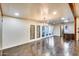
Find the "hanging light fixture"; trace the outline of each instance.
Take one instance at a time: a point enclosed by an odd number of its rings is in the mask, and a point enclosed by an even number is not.
[[[48,10],[47,6],[43,6],[43,8],[41,8],[41,20],[47,20],[48,18]]]

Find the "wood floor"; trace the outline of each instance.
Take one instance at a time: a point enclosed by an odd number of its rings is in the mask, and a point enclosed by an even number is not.
[[[42,39],[38,41],[26,44],[11,48],[3,50],[3,51],[2,55],[5,56],[79,56],[79,41],[77,45],[73,40],[65,42],[64,42],[62,37],[56,37],[58,36],[54,37],[53,37]]]
[[[2,51],[0,49],[0,56],[2,56]]]

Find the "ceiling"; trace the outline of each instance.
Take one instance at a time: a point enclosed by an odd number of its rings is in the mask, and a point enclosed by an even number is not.
[[[46,20],[47,22],[51,22],[51,23],[55,20],[59,20],[63,17],[68,20],[71,21],[73,21],[73,17],[72,13],[68,4],[62,3],[48,3],[50,4],[46,3],[41,3],[43,4],[39,3],[4,3],[0,5],[2,5],[3,16],[4,15],[14,17],[22,18],[28,20],[26,19],[32,20],[41,21],[42,22]],[[19,13],[20,15],[19,16],[15,16],[14,13]]]

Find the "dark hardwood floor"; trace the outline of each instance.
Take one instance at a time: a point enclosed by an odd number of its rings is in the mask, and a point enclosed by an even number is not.
[[[77,45],[74,40],[70,40],[66,42],[65,43],[62,37],[54,36],[56,37],[53,37],[42,39],[38,41],[26,44],[11,48],[3,50],[3,56],[79,56],[79,41]]]

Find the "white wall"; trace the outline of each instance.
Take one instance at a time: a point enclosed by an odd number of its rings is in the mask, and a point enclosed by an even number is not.
[[[35,25],[35,27],[38,25],[42,26],[45,24],[41,23],[40,23],[28,20],[19,19],[8,17],[4,17],[3,20],[4,18],[3,25],[3,49],[12,47],[26,43],[30,41],[30,25],[32,25],[30,24]],[[35,30],[36,35],[35,33],[35,37],[37,37],[36,34],[37,34]],[[34,40],[38,40],[36,39],[38,38],[34,39]],[[49,24],[47,24],[44,25],[48,25]],[[43,29],[39,30],[42,32],[41,30]],[[42,34],[40,35],[42,36]],[[42,38],[43,37],[41,37],[41,38]]]
[[[77,31],[76,33],[78,33],[76,34],[77,36],[77,40],[79,40],[79,32],[78,34],[79,29],[78,30],[79,26],[79,16],[76,20],[78,21],[76,22],[77,24],[76,30],[77,28],[76,32]]]
[[[60,25],[54,25],[54,36],[60,36]]]
[[[2,48],[2,24],[1,19],[2,21],[1,15],[1,11],[0,13],[0,51]]]
[[[0,51],[2,47],[2,23],[0,19]]]
[[[74,30],[74,23],[67,23],[69,24],[65,24],[64,27],[64,33],[70,34],[74,34],[75,33]],[[68,28],[65,27],[66,25],[67,27]]]

